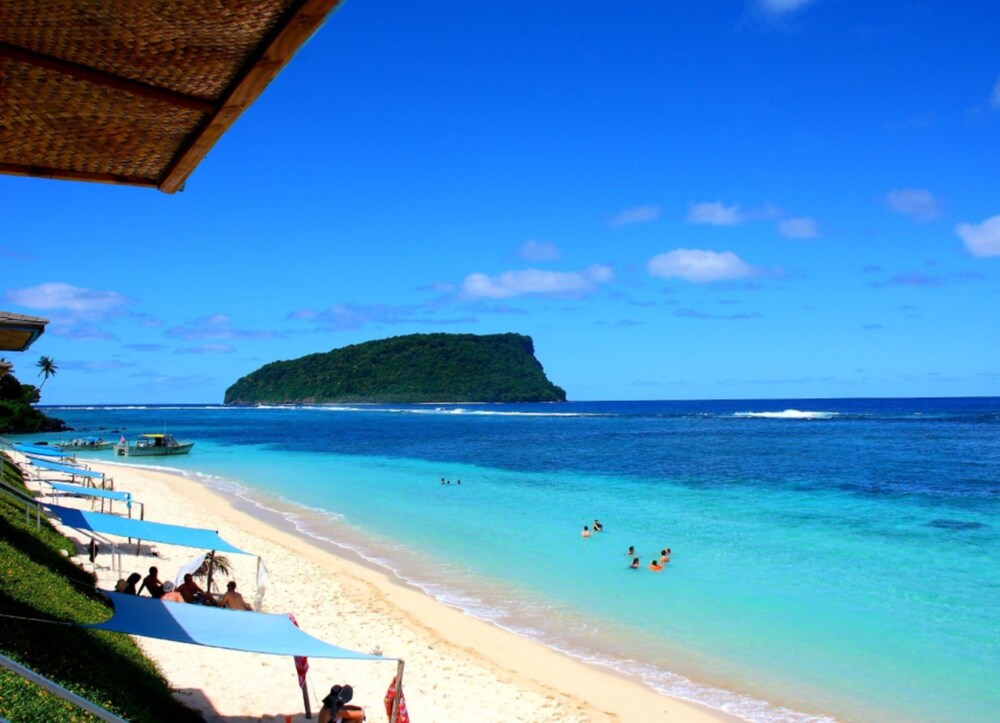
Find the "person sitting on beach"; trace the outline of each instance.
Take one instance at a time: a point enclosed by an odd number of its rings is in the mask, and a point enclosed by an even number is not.
[[[142,580],[140,573],[134,572],[129,575],[121,592],[125,594],[136,595],[138,594],[136,585]]]
[[[591,533],[588,526],[585,525],[581,533],[581,537],[590,537]]]
[[[241,594],[236,591],[236,582],[231,580],[227,584],[227,591],[223,596],[219,602],[220,607],[238,610],[244,610],[248,611],[252,610],[251,606],[247,604]]]
[[[630,546],[625,554],[630,557],[635,557],[635,550],[634,546]]]
[[[175,589],[182,597],[186,603],[197,603],[215,605],[214,601],[194,582],[192,575],[189,573],[184,575],[184,582]]]
[[[599,521],[599,520],[595,518],[594,522],[593,527],[594,532],[602,532],[603,530],[603,526]]]
[[[151,597],[158,599],[162,597],[166,591],[163,585],[158,578],[158,568],[154,566],[149,568],[149,574],[143,580],[141,585],[136,594],[140,594],[144,589],[148,591]]]
[[[183,604],[186,602],[181,594],[175,590],[171,590],[164,593],[164,595],[159,599],[164,602],[174,602]]]
[[[661,551],[661,555],[660,562],[665,563],[669,562],[670,558],[671,552],[670,548],[666,548]]]
[[[357,706],[348,706],[347,704],[353,697],[353,688],[349,685],[336,685],[331,688],[330,692],[322,701],[323,705],[319,712],[318,723],[333,723],[337,721],[358,720],[364,720],[364,710]]]
[[[664,569],[662,564],[657,559],[653,559],[650,563],[648,567],[650,571],[656,572],[660,572]]]
[[[634,557],[630,565],[631,570],[632,569],[639,569],[640,567],[640,561],[638,557]]]

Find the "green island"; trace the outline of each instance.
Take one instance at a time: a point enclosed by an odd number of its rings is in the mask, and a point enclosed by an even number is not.
[[[294,360],[272,362],[242,378],[225,391],[225,404],[420,403],[515,402],[553,402],[566,400],[565,391],[548,380],[541,364],[535,357],[532,338],[514,333],[486,335],[433,333],[407,335],[372,341],[305,356]]]

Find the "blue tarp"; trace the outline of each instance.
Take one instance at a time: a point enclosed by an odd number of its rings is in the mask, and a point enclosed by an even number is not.
[[[217,551],[249,554],[223,540],[216,531],[127,518],[114,515],[91,512],[42,503],[48,509],[61,519],[63,524],[78,530],[108,534],[124,537]]]
[[[70,465],[62,464],[46,460],[38,459],[33,458],[31,463],[38,468],[78,476],[96,479],[103,479],[104,473],[84,469]]]
[[[32,454],[47,457],[67,458],[73,456],[52,447],[33,445],[15,442],[13,444],[16,451],[25,454]]]
[[[84,626],[92,628],[179,642],[241,651],[280,655],[363,660],[388,660],[381,657],[340,648],[308,635],[293,624],[287,615],[280,615],[239,611],[178,602],[166,602],[156,599],[106,591],[115,608],[114,616],[106,622]]]
[[[131,503],[131,492],[101,489],[56,482],[46,482],[46,484],[59,491],[71,494],[115,500]]]

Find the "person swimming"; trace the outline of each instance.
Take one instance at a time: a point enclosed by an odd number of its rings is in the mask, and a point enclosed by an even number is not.
[[[603,530],[603,526],[598,519],[595,518],[593,525],[593,528],[594,532],[602,532]]]
[[[590,537],[591,533],[588,526],[585,525],[581,533],[581,537]]]
[[[626,553],[625,552],[626,556],[635,557],[635,550],[634,546],[629,546],[629,547]]]
[[[658,561],[660,560],[653,559],[650,563],[648,567],[651,571],[660,572],[664,569],[662,564]]]
[[[632,569],[639,569],[640,567],[640,561],[638,557],[634,557],[630,565],[631,570]]]
[[[661,555],[660,562],[665,563],[669,562],[670,558],[671,552],[670,548],[666,548],[661,551]]]

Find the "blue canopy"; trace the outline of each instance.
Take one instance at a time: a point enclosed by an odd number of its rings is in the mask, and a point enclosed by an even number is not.
[[[216,531],[134,519],[107,514],[91,512],[43,503],[47,509],[51,510],[64,524],[75,529],[189,547],[227,552],[249,554],[235,547],[221,538]]]
[[[241,651],[280,655],[363,660],[387,660],[381,656],[370,655],[337,647],[309,635],[296,627],[286,615],[246,612],[179,602],[166,602],[157,599],[113,592],[104,592],[115,606],[114,616],[105,622],[83,626],[92,628],[179,642]]]
[[[73,475],[96,479],[103,479],[104,473],[85,469],[70,465],[57,463],[47,460],[32,458],[32,465],[42,469]]]
[[[46,482],[46,484],[59,491],[71,494],[115,500],[131,503],[131,493],[123,491],[109,490],[57,482]]]
[[[18,442],[13,442],[14,448],[19,452],[26,454],[31,454],[46,457],[54,457],[63,458],[72,456],[56,448],[44,446],[27,444]]]

